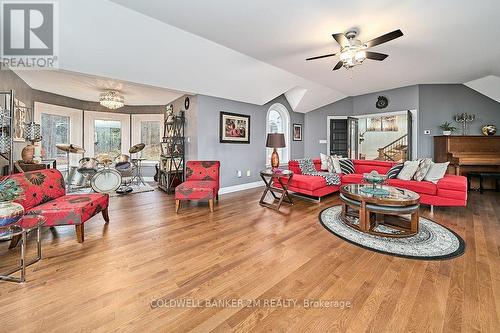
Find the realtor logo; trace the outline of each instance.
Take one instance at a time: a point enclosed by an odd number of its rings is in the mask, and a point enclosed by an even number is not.
[[[57,17],[57,3],[47,2],[26,3],[22,2],[2,2],[2,67],[6,67],[20,69],[48,69],[55,68],[57,63]]]

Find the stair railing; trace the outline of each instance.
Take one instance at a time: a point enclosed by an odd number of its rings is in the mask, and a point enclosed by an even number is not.
[[[383,147],[377,149],[379,155],[379,159],[394,161],[395,161],[394,156],[389,153],[390,152],[402,147],[407,147],[407,142],[408,134],[406,134],[401,137],[395,140]]]

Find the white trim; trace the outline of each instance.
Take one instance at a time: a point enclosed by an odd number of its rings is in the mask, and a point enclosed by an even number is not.
[[[326,155],[330,155],[329,148],[330,150],[330,120],[337,119],[348,119],[348,116],[327,116],[327,140]]]
[[[219,189],[219,194],[226,194],[244,190],[260,187],[265,185],[263,181],[257,181],[255,182],[247,183],[226,187]]]

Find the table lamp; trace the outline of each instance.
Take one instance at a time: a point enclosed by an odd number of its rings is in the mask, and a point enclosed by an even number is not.
[[[283,133],[269,133],[268,132],[267,137],[266,147],[271,148],[273,148],[273,152],[271,156],[271,165],[273,169],[279,167],[279,156],[277,152],[276,148],[282,148],[286,147],[285,142],[285,138]]]

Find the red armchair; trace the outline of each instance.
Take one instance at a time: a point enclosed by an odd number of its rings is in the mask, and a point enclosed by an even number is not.
[[[213,212],[214,208],[214,199],[218,200],[220,161],[188,161],[186,165],[186,181],[178,185],[175,190],[176,207],[175,209],[177,214],[179,209],[181,200],[208,200],[210,211]]]
[[[58,170],[52,169],[15,174],[8,176],[11,179],[15,180],[24,191],[24,196],[16,201],[24,207],[26,214],[36,214],[44,216],[47,220],[44,226],[49,227],[64,225],[75,225],[78,242],[82,243],[84,240],[84,223],[95,215],[101,212],[106,223],[109,223],[108,209],[109,199],[109,195],[99,193],[66,195],[65,190],[65,183],[62,175]]]

